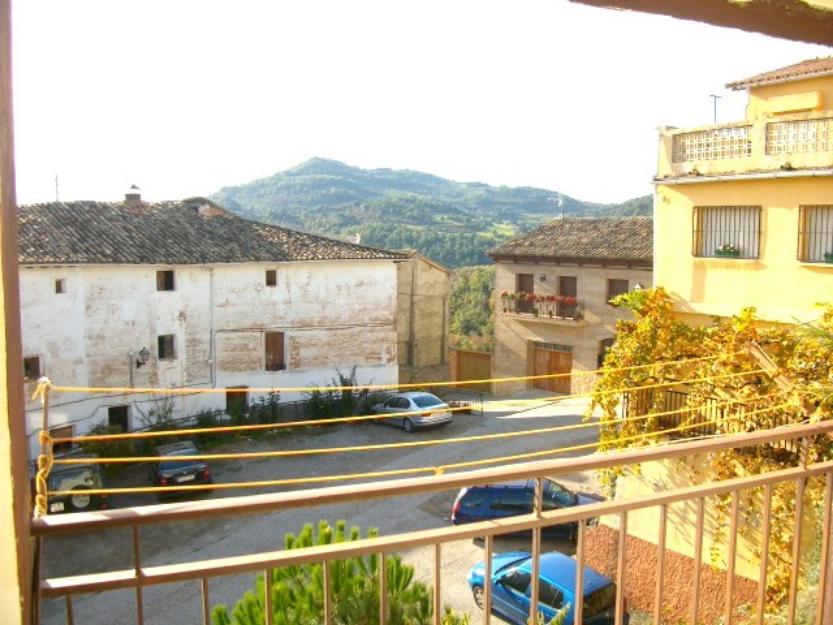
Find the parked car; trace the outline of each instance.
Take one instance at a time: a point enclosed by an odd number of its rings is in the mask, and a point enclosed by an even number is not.
[[[434,395],[426,392],[408,392],[395,394],[386,401],[372,406],[371,414],[396,414],[397,416],[378,421],[402,427],[406,432],[412,432],[416,429],[433,427],[451,423],[453,419],[449,405]],[[400,413],[409,413],[404,416]]]
[[[106,495],[94,495],[84,492],[93,489],[101,489],[106,487],[98,464],[74,464],[72,465],[57,465],[52,468],[48,477],[48,491],[73,491],[72,495],[52,496],[48,498],[48,513],[79,512],[97,509],[106,509],[108,501]]]
[[[529,617],[531,600],[531,580],[532,562],[529,552],[511,552],[493,555],[491,587],[492,595],[492,613],[516,625],[526,625]],[[567,604],[571,604],[563,625],[574,625],[575,599],[576,561],[561,552],[546,552],[540,556],[538,611],[544,615],[544,622],[548,622]],[[583,602],[582,625],[613,625],[615,616],[616,586],[612,581],[589,567],[585,567],[583,581]],[[476,603],[482,610],[484,605],[485,562],[480,562],[471,569],[467,579]],[[623,621],[625,625],[630,621],[626,610]]]
[[[157,486],[174,486],[196,484],[209,484],[213,481],[211,469],[207,463],[201,460],[183,459],[185,460],[167,460],[151,463],[150,468],[151,481]],[[200,453],[194,443],[190,441],[159,445],[156,450],[156,455],[162,457],[192,456]],[[177,494],[174,490],[171,495]]]
[[[452,509],[451,520],[454,525],[531,513],[533,509],[535,490],[535,480],[531,479],[463,488],[459,492]],[[545,478],[543,482],[543,493],[542,506],[544,511],[598,502],[604,498],[596,496],[575,493],[557,482]],[[577,531],[577,522],[573,522],[544,527],[544,535],[560,538],[573,538]]]

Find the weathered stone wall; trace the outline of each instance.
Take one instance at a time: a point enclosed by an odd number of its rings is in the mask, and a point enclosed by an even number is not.
[[[406,262],[399,263],[397,273],[398,289],[397,327],[399,364],[403,366],[426,367],[447,363],[447,340],[449,323],[448,304],[451,277],[449,272],[418,255]],[[413,339],[412,363],[409,363],[409,344]]]
[[[243,385],[253,387],[327,385],[339,371],[346,373],[355,365],[360,383],[389,383],[397,381],[396,304],[396,267],[391,261],[337,261],[269,264],[263,263],[204,266],[131,266],[25,267],[21,269],[21,301],[24,356],[40,356],[42,371],[57,384],[71,386],[222,387]],[[107,418],[107,406],[129,404],[129,427],[140,427],[152,409],[167,410],[165,398],[142,395],[110,395],[62,394],[53,398],[50,425],[74,424],[77,435]],[[284,331],[287,371],[265,371],[264,332]],[[171,406],[174,416],[226,405],[224,394],[178,396]],[[157,359],[157,337],[174,334],[176,358],[161,360]],[[156,291],[156,270],[175,270],[175,290]],[[30,401],[27,406],[28,432],[33,433],[41,426],[39,404]],[[146,347],[151,355],[147,364],[137,367],[135,353]],[[277,270],[277,286],[265,286],[265,270]],[[54,293],[56,279],[65,280],[66,293]],[[299,399],[300,393],[284,393],[283,400]],[[37,447],[34,435],[30,433],[30,449]]]

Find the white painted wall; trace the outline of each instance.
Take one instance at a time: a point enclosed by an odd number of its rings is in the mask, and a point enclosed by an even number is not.
[[[256,263],[202,266],[122,266],[22,267],[20,272],[22,325],[24,356],[40,356],[42,370],[56,385],[106,387],[177,387],[220,388],[243,385],[251,387],[290,387],[329,384],[339,371],[346,373],[355,364],[359,383],[397,383],[396,270],[393,261],[328,261],[324,262]],[[115,393],[96,394],[55,394],[50,403],[50,427],[73,424],[78,435],[107,418],[107,406],[129,404],[130,428],[140,428],[165,402],[163,395]],[[286,371],[265,371],[264,335],[266,331],[285,331]],[[174,416],[183,416],[203,409],[225,407],[224,393],[178,396],[173,406]],[[27,402],[27,422],[31,454],[36,454],[36,436],[42,420],[38,402]],[[172,333],[176,338],[176,359],[157,360],[157,336]],[[175,291],[156,291],[156,270],[175,270]],[[139,368],[128,354],[146,347],[152,355],[148,363]],[[265,287],[265,270],[277,270],[277,287]],[[55,294],[55,280],[64,279],[66,293]],[[301,393],[284,392],[281,400],[301,399]],[[260,396],[251,392],[250,401]]]

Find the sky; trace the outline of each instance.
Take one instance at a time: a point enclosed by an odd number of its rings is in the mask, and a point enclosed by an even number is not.
[[[131,184],[138,184],[145,199],[158,200],[200,195],[274,174],[316,156],[340,160],[355,166],[420,170],[455,180],[548,188],[586,201],[615,202],[651,193],[656,164],[659,126],[695,127],[713,122],[713,94],[718,95],[718,123],[742,119],[747,94],[724,90],[725,83],[810,58],[833,55],[832,49],[658,16],[594,8],[559,0],[239,0],[216,2],[212,0],[21,0],[13,4],[13,64],[17,192],[20,204],[55,200],[65,200],[119,200]]]

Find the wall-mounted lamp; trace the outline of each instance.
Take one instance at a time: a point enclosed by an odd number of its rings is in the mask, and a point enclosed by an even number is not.
[[[144,347],[136,354],[136,359],[135,364],[137,369],[144,365],[149,361],[150,355],[148,348]]]
[[[539,281],[541,282],[545,282],[546,280],[546,274],[540,274],[539,277]]]

